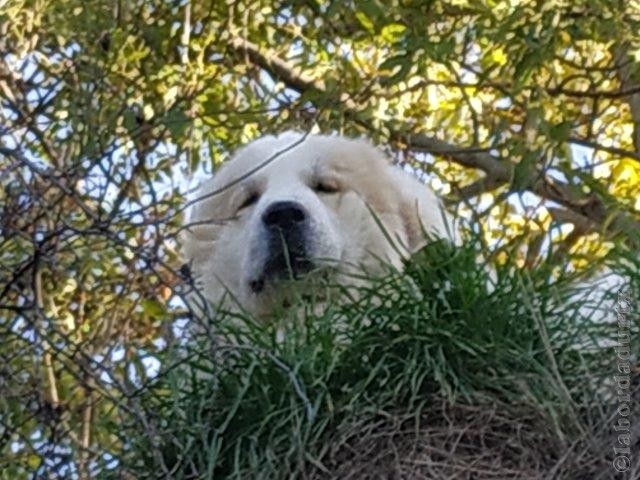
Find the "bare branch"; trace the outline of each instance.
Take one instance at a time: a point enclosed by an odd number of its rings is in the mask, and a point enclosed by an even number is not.
[[[313,89],[321,91],[325,91],[325,85],[323,81],[314,79],[314,78],[302,72],[300,68],[295,68],[274,54],[262,51],[259,46],[249,41],[239,37],[234,37],[230,42],[231,48],[237,52],[244,54],[254,64],[270,72],[287,84],[288,87],[292,88],[300,93]]]
[[[492,156],[484,149],[462,148],[438,139],[434,137],[421,134],[422,135],[413,136],[408,139],[409,146],[412,150],[425,152],[446,157],[461,165],[466,167],[479,169],[486,173],[492,182],[501,182],[505,183],[511,180],[513,173],[513,164],[501,161]]]
[[[640,85],[634,85],[616,90],[583,90],[569,89],[561,87],[547,87],[543,89],[549,96],[560,96],[589,99],[619,99],[638,94],[640,94]],[[474,90],[497,90],[506,94],[513,89],[513,85],[504,82],[484,81],[479,83],[447,80],[425,80],[417,83],[406,89],[405,92],[413,91],[431,85],[442,86],[448,88],[455,88],[463,90],[469,89]],[[538,88],[537,86],[526,86],[521,89],[527,91]]]
[[[291,65],[287,62],[271,52],[265,52],[257,45],[249,41],[239,37],[234,37],[230,43],[231,48],[237,52],[245,54],[251,62],[269,72],[284,82],[289,87],[301,93],[311,90],[316,90],[322,92],[326,92],[326,86],[324,81],[312,77],[302,72],[301,68]],[[357,111],[357,104],[345,94],[341,94],[340,101],[347,110]]]
[[[629,158],[640,162],[640,153],[616,147],[609,146],[605,146],[596,142],[591,141],[575,137],[571,137],[568,139],[569,143],[570,143],[587,147],[592,148],[593,150],[606,152],[626,158]]]
[[[458,189],[456,193],[460,198],[469,199],[494,190],[499,187],[505,184],[506,182],[486,176],[472,183]]]
[[[191,28],[191,4],[190,0],[188,0],[184,7],[184,11],[183,30],[181,38],[181,53],[180,51],[182,65],[187,65],[189,61],[189,48]]]
[[[597,228],[597,224],[595,223],[587,217],[571,210],[554,207],[549,207],[548,210],[551,216],[559,223],[569,223],[574,225],[574,229],[580,232],[581,235]]]

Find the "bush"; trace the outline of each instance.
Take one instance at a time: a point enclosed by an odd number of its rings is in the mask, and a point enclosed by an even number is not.
[[[213,320],[215,335],[197,335],[172,350],[164,365],[172,364],[139,399],[140,409],[120,431],[126,449],[119,461],[137,478],[192,478],[271,478],[457,478],[543,478],[609,478],[613,469],[601,452],[612,452],[613,441],[606,435],[613,399],[602,389],[616,372],[616,353],[605,343],[617,334],[613,312],[618,292],[603,278],[582,284],[573,275],[544,264],[530,271],[507,264],[492,274],[479,263],[473,242],[458,248],[436,241],[414,256],[403,273],[393,271],[356,291],[335,288],[324,310],[304,302],[268,325],[245,316],[220,312]],[[618,252],[616,272],[624,275],[637,303],[640,278],[637,258]],[[638,337],[633,335],[631,351],[638,351]],[[601,295],[593,295],[594,287],[601,284]]]

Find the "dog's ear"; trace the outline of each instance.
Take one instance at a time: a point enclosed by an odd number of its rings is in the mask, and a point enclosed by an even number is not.
[[[200,185],[195,191],[192,199],[205,198],[201,201],[195,201],[187,210],[184,214],[184,219],[181,231],[179,235],[180,253],[181,260],[192,265],[200,265],[211,256],[214,245],[214,241],[218,232],[218,227],[211,217],[211,212],[210,201],[206,197],[211,188],[210,186],[204,186]]]
[[[458,243],[458,237],[452,221],[436,195],[428,185],[424,184],[408,173],[393,167],[393,179],[398,187],[399,203],[399,214],[403,224],[405,235],[406,247],[409,254],[414,253],[424,246],[430,239],[441,238],[448,239],[454,243]]]

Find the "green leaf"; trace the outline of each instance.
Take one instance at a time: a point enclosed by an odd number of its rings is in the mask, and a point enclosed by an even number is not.
[[[381,33],[381,37],[387,42],[391,44],[398,43],[403,38],[403,34],[406,30],[406,26],[396,23],[392,23],[387,25],[382,29]]]
[[[161,303],[156,300],[152,299],[145,299],[141,301],[141,304],[144,312],[150,316],[155,319],[162,319],[166,314],[165,307]]]
[[[359,11],[354,14],[362,26],[370,33],[374,33],[374,24],[370,18],[363,12]]]
[[[134,131],[138,126],[138,122],[135,114],[132,109],[127,109],[122,113],[123,121],[123,126],[129,131]]]
[[[549,130],[549,137],[553,140],[559,142],[565,142],[570,135],[573,123],[572,121],[564,121],[556,124],[552,126]]]
[[[527,188],[532,182],[534,178],[534,172],[536,167],[536,163],[539,157],[539,152],[534,151],[525,152],[521,161],[515,165],[512,184],[513,191],[520,191]]]
[[[169,130],[174,139],[181,139],[190,123],[190,119],[181,109],[177,108],[172,108],[165,117],[165,124]]]

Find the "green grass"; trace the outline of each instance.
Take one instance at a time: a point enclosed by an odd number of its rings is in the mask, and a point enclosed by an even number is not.
[[[602,466],[578,455],[593,446],[602,421],[604,400],[595,390],[616,371],[614,350],[596,346],[616,334],[618,328],[583,313],[591,286],[585,288],[572,276],[546,263],[531,271],[504,265],[491,280],[485,268],[478,264],[475,244],[456,247],[436,241],[414,256],[404,273],[391,272],[360,290],[350,302],[343,299],[354,291],[333,292],[333,301],[318,315],[308,302],[266,324],[241,315],[221,314],[213,321],[214,339],[203,335],[167,354],[165,373],[135,401],[136,409],[120,432],[125,445],[118,464],[138,478],[364,478],[367,466],[388,463],[390,449],[398,450],[416,469],[425,463],[418,460],[428,458],[432,474],[462,461],[461,469],[495,449],[507,476],[518,470],[533,475],[553,468],[557,478],[571,478],[580,469],[590,475]],[[621,254],[611,264],[628,277],[637,300],[640,281],[638,262],[631,253]],[[434,461],[438,446],[455,445],[459,456]],[[478,442],[477,451],[462,442],[451,442],[461,432]],[[600,308],[610,309],[618,291],[608,291]],[[416,444],[426,445],[433,438],[420,458],[414,458]],[[634,334],[632,351],[638,351],[638,336]]]

